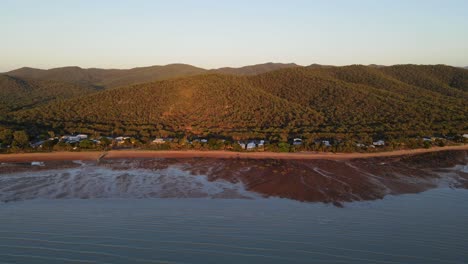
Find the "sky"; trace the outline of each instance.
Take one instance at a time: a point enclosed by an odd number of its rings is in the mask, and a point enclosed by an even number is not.
[[[296,63],[301,65],[318,64],[344,65],[355,64],[445,64],[457,66],[468,66],[468,1],[463,0],[242,0],[86,0],[0,0],[0,73],[25,66],[45,69],[66,66],[109,68],[127,68],[175,63],[186,63],[205,68],[232,67],[268,62]]]

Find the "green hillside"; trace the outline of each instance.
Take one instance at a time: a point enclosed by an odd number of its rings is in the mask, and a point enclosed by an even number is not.
[[[52,101],[62,100],[85,95],[95,92],[99,89],[91,86],[65,83],[55,81],[39,80],[26,79],[0,74],[0,115],[3,115],[9,112],[30,108],[45,104]]]
[[[468,79],[466,70],[445,66],[418,66],[408,65],[385,67],[359,66],[341,67],[298,67],[278,70],[254,76],[240,76],[208,74],[149,83],[102,91],[87,96],[51,103],[47,105],[28,110],[14,112],[9,117],[10,124],[17,127],[26,126],[35,130],[50,129],[59,131],[110,134],[121,134],[144,137],[167,133],[213,134],[240,137],[253,137],[257,135],[269,135],[283,138],[288,135],[304,135],[312,133],[326,137],[333,135],[407,136],[440,133],[468,133],[468,95],[466,84]]]
[[[348,66],[344,67],[320,68],[298,68],[269,73],[250,78],[257,87],[261,87],[268,92],[292,102],[311,107],[322,113],[327,119],[325,126],[327,131],[355,131],[369,129],[373,131],[393,131],[431,129],[440,129],[449,123],[463,126],[463,121],[467,120],[467,108],[468,94],[462,90],[437,81],[432,82],[423,87],[412,85],[414,79],[399,80],[385,73],[389,70],[406,72],[406,67],[392,67],[378,68],[362,66]],[[423,76],[425,70],[425,66],[416,66],[421,68]],[[462,75],[465,81],[468,80],[467,75]],[[444,66],[445,70],[453,68]],[[417,79],[417,72],[413,77]]]

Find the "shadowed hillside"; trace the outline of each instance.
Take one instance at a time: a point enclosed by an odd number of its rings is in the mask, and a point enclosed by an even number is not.
[[[99,69],[93,68],[87,69],[83,69],[79,67],[67,67],[44,70],[29,68],[23,68],[9,72],[7,75],[45,80],[52,80],[73,83],[90,84],[107,88],[111,88],[116,87],[140,83],[150,82],[177,77],[189,76],[203,73],[207,70],[184,64],[171,64],[164,66],[158,66],[142,67],[125,70],[111,69]]]
[[[157,81],[180,77],[186,77],[203,74],[208,72],[213,73],[219,73],[237,75],[254,75],[284,68],[299,67],[297,64],[266,63],[238,68],[222,68],[208,71],[204,69],[185,64],[171,64],[163,66],[159,66],[141,67],[129,69],[96,69],[98,68],[83,69],[79,67],[64,67],[45,70],[30,68],[22,68],[8,72],[7,75],[23,78],[58,81],[79,84],[99,86],[105,88],[112,88],[137,84]]]
[[[9,112],[37,106],[53,101],[61,100],[81,96],[95,92],[99,89],[95,87],[87,85],[72,84],[54,81],[26,79],[0,74],[0,115]]]

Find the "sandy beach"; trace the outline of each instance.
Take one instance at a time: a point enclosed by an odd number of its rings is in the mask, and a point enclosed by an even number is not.
[[[343,160],[363,158],[384,157],[411,155],[452,150],[468,150],[468,145],[457,146],[435,147],[428,149],[396,150],[398,151],[367,153],[325,153],[311,152],[289,153],[265,152],[241,152],[219,151],[198,151],[194,150],[182,151],[160,151],[138,150],[114,150],[106,152],[99,151],[89,152],[64,152],[34,153],[0,154],[0,162],[18,162],[41,161],[79,160],[96,160],[100,158],[105,159],[158,158],[221,158],[266,159],[284,159],[301,160],[316,159]]]

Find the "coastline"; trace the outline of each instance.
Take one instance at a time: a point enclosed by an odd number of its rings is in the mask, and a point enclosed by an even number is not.
[[[115,159],[150,158],[214,158],[227,159],[231,158],[252,159],[278,159],[301,160],[318,160],[322,159],[329,160],[343,160],[382,157],[390,157],[412,155],[435,152],[454,150],[468,150],[468,144],[463,145],[440,147],[435,147],[428,149],[422,149],[400,150],[386,152],[364,153],[326,153],[308,152],[290,153],[268,152],[242,152],[220,151],[201,151],[193,150],[179,151],[175,150],[163,151],[141,150],[115,150],[107,151],[71,152],[26,153],[4,154],[0,154],[0,162],[20,162],[43,161],[85,160]]]

